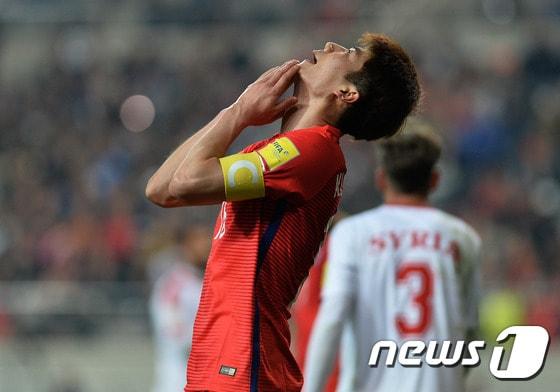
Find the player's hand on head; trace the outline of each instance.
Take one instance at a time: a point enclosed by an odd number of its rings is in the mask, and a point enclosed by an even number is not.
[[[244,122],[247,126],[268,124],[274,121],[280,117],[289,109],[297,104],[297,98],[293,96],[282,100],[280,98],[293,82],[293,80],[299,69],[299,64],[297,60],[291,60],[279,66],[270,69],[264,73],[244,91],[235,103],[239,110]]]

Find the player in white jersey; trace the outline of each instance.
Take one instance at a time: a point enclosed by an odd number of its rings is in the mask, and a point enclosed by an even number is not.
[[[150,307],[155,341],[155,368],[153,392],[176,392],[182,390],[186,379],[186,366],[192,338],[192,332],[202,286],[203,269],[210,247],[211,230],[202,226],[196,226],[188,229],[184,236],[182,249],[174,249],[170,251],[165,251],[165,270],[156,280],[150,301]]]
[[[376,367],[368,367],[372,347],[378,340],[393,340],[400,348],[403,342],[412,339],[427,342],[431,340],[469,340],[477,328],[480,239],[474,230],[463,221],[428,205],[428,196],[436,187],[439,176],[434,167],[441,153],[440,139],[426,129],[417,126],[408,128],[402,133],[379,144],[380,166],[376,174],[376,184],[385,198],[382,206],[342,220],[333,230],[330,238],[328,271],[322,294],[322,302],[308,349],[304,386],[305,392],[321,392],[339,346],[343,328],[348,328],[350,337],[342,344],[341,379],[347,383],[338,387],[338,392],[425,392],[459,392],[465,389],[465,369],[459,366],[433,368],[424,363],[419,367],[404,367],[397,362],[394,367],[386,366],[383,355]]]

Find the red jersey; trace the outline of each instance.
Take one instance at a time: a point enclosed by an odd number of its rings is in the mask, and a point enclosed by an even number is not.
[[[247,147],[244,152],[257,152],[263,159],[265,195],[258,199],[223,203],[216,225],[212,247],[204,279],[200,303],[194,326],[192,350],[189,359],[185,391],[247,392],[264,391],[301,391],[303,377],[290,350],[289,308],[307,274],[322,241],[330,218],[335,214],[341,196],[343,177],[346,171],[344,158],[339,145],[340,131],[330,125],[286,132]],[[280,153],[288,144],[293,151],[288,159],[283,161],[267,159],[268,150],[273,149]]]

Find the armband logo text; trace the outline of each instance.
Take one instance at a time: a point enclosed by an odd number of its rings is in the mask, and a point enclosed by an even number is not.
[[[292,141],[286,137],[281,137],[268,144],[264,147],[258,150],[258,152],[262,157],[271,171],[276,169],[291,160],[300,155],[299,151]]]

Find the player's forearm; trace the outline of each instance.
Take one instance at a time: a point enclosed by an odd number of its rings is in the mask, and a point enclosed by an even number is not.
[[[219,159],[224,156],[233,142],[247,125],[238,106],[234,104],[220,112],[215,121],[200,137],[180,163],[174,173],[168,188],[169,193],[173,197],[181,200],[187,205],[213,204],[225,200],[224,182]]]
[[[164,207],[171,207],[183,205],[182,201],[169,193],[169,186],[174,174],[179,166],[188,154],[190,150],[200,139],[204,133],[216,123],[220,117],[221,112],[210,122],[186,140],[177,148],[169,156],[148,181],[146,189],[146,197],[154,203]]]
[[[244,121],[241,108],[235,104],[233,104],[219,113],[215,120],[208,127],[197,142],[190,150],[188,158],[183,159],[175,172],[175,176],[184,172],[193,171],[197,164],[211,159],[223,157],[233,142],[239,135],[247,125]]]
[[[315,323],[305,361],[304,392],[319,392],[323,391],[327,380],[332,371],[335,358],[339,348],[343,325],[344,317],[333,317],[330,311],[332,307],[322,304],[321,309]],[[339,314],[345,313],[340,310]]]

